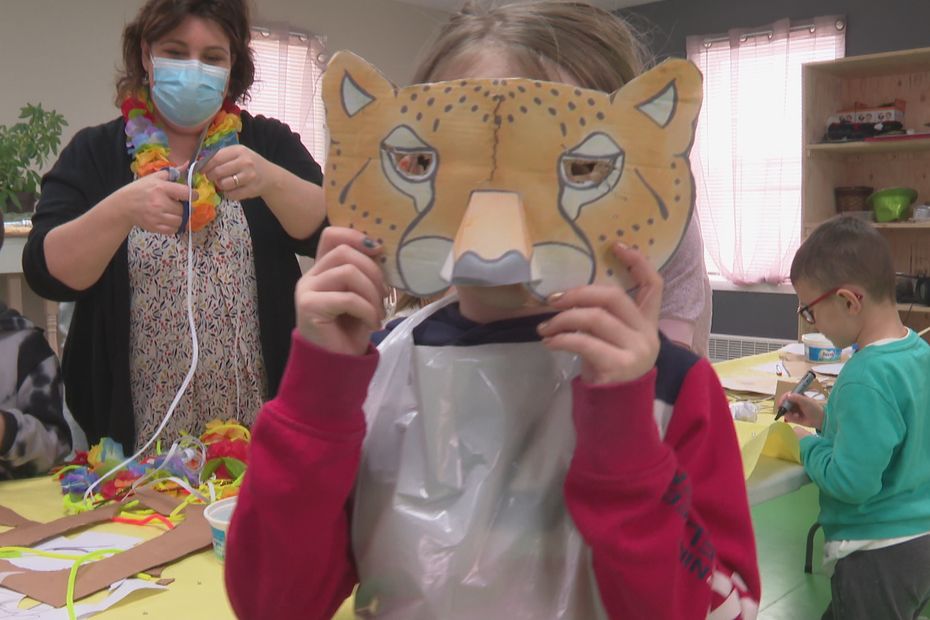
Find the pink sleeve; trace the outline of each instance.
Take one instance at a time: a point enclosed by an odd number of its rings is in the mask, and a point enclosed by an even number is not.
[[[712,316],[712,292],[704,261],[704,252],[699,223],[695,214],[676,252],[659,271],[664,281],[663,298],[660,313],[660,328],[672,340],[686,344],[701,356],[706,356],[707,352]]]
[[[567,504],[578,528],[593,551],[593,564],[603,602],[611,618],[690,619],[706,618],[713,611],[715,618],[738,619],[754,618],[758,609],[760,587],[755,547],[738,444],[723,391],[710,365],[704,359],[689,370],[675,404],[664,442],[660,439],[653,413],[664,406],[655,399],[656,370],[632,383],[590,387],[576,380],[574,395],[577,445],[565,486]]]
[[[225,568],[227,593],[238,618],[330,618],[351,591],[357,580],[351,557],[348,504],[360,462],[361,446],[366,431],[362,405],[379,356],[372,350],[366,356],[345,356],[329,353],[301,339],[295,332],[287,365],[278,396],[263,407],[253,430],[248,467],[228,535]]]

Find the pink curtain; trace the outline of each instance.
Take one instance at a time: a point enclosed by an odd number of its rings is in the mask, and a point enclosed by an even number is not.
[[[321,36],[293,31],[286,24],[282,25],[254,28],[252,34],[252,45],[256,67],[256,80],[251,92],[251,99],[243,107],[254,115],[262,114],[284,122],[294,131],[300,134],[302,142],[321,166],[325,164],[327,143],[325,125],[325,117],[321,94],[321,79],[325,64],[325,39]]]
[[[793,26],[785,19],[763,28],[733,30],[721,37],[692,36],[687,39],[688,56],[704,73],[704,101],[691,158],[697,189],[697,208],[703,236],[708,273],[716,273],[737,284],[780,283],[787,279],[792,258],[799,244],[801,229],[801,172],[802,152],[801,67],[805,62],[833,60],[845,55],[845,20],[836,16],[819,18],[802,26]]]

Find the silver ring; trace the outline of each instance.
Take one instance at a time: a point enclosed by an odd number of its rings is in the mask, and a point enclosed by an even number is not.
[[[240,182],[237,174],[233,174],[232,177],[233,180],[235,185],[235,188],[239,188],[240,184]]]

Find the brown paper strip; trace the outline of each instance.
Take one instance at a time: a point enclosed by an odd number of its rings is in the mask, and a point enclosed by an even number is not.
[[[65,533],[73,531],[111,519],[121,507],[114,504],[79,514],[63,517],[47,523],[38,523],[32,522],[0,534],[0,546],[17,546],[30,547]]]
[[[14,511],[6,507],[0,506],[0,526],[16,527],[28,525],[34,525],[36,522],[30,520],[23,517]]]
[[[79,568],[75,588],[75,600],[80,599],[108,587],[113,583],[154,567],[161,567],[212,544],[210,529],[203,515],[204,505],[190,505],[184,511],[185,518],[178,526],[159,536],[144,542],[133,548]],[[90,511],[65,517],[46,523],[38,523],[26,520],[11,510],[0,506],[0,518],[15,520],[17,516],[25,523],[0,535],[0,546],[33,546],[49,539],[110,520],[123,506],[112,504]],[[2,586],[24,594],[36,600],[57,607],[65,605],[69,570],[43,572],[25,571],[7,561],[0,560],[0,572],[13,572],[2,580]],[[181,503],[180,499],[163,494],[146,487],[134,495],[142,504],[165,515],[169,514]]]

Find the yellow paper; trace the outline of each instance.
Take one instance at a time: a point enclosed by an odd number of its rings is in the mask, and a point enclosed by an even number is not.
[[[749,422],[735,421],[736,429],[741,451],[745,480],[750,477],[761,455],[784,460],[795,463],[800,463],[799,442],[790,425],[780,422]]]

